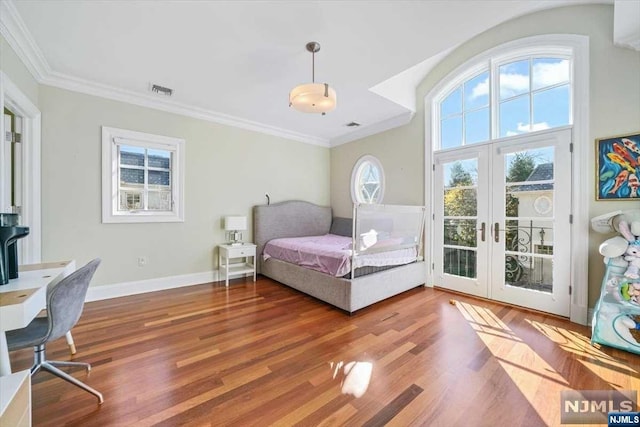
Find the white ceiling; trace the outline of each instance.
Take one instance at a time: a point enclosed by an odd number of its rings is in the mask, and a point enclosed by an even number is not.
[[[404,123],[409,120],[415,108],[415,87],[445,53],[474,36],[504,21],[540,9],[583,3],[613,3],[613,0],[542,0],[353,1],[124,1],[2,0],[0,30],[40,82],[266,132],[320,145],[334,145]],[[304,49],[308,41],[318,41],[323,48],[316,56],[316,80],[329,83],[338,93],[338,108],[325,116],[301,113],[288,108],[288,92],[294,86],[311,80],[311,54]],[[168,98],[149,93],[150,82],[175,89],[173,97]],[[344,125],[352,120],[362,124],[355,130]]]

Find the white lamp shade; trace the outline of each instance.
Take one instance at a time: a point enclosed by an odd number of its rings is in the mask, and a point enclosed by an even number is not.
[[[335,90],[326,84],[320,83],[310,83],[297,86],[290,92],[289,100],[292,107],[301,112],[314,113],[323,113],[331,111],[336,108],[337,98]]]
[[[226,216],[224,220],[225,230],[229,231],[246,230],[247,228],[247,216]]]

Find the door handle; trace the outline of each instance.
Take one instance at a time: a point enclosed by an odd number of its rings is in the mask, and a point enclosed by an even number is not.
[[[494,239],[496,243],[499,243],[500,239],[499,232],[499,224],[497,221],[494,225]]]
[[[481,223],[481,228],[478,230],[481,231],[481,241],[483,242],[485,241],[486,229],[486,223],[484,222]]]

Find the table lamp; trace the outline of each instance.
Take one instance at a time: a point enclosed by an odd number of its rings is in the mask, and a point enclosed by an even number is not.
[[[226,216],[224,219],[224,224],[225,230],[227,234],[228,241],[230,245],[235,246],[242,245],[242,235],[241,231],[247,229],[247,216]]]

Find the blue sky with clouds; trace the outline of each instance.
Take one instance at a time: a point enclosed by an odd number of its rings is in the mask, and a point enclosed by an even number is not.
[[[496,89],[499,101],[498,116],[498,137],[506,137],[570,124],[570,64],[568,60],[557,58],[532,58],[505,64],[499,67],[499,85]],[[443,149],[487,141],[490,139],[490,85],[489,70],[472,78],[457,88],[444,99],[440,106],[441,130],[441,145]]]

